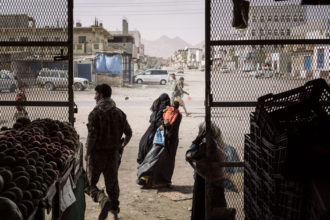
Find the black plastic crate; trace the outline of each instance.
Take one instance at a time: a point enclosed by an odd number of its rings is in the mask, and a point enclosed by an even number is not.
[[[249,168],[253,171],[258,173],[261,165],[260,150],[260,146],[254,143],[251,139],[250,135],[245,135],[244,154],[244,160],[247,165],[248,163]]]
[[[262,131],[263,135],[269,140],[274,143],[280,142],[283,135],[285,139],[285,130],[289,126],[294,125],[297,123],[309,123],[311,122],[330,125],[330,89],[327,83],[322,79],[318,79],[307,82],[304,86],[278,94],[269,94],[259,98],[255,113],[253,118],[257,123]]]
[[[262,138],[261,141],[261,167],[263,171],[264,171],[270,175],[282,175],[284,172],[284,168],[286,160],[286,152],[287,150],[286,141],[282,141],[282,143],[280,144],[275,145],[268,141],[264,138]]]
[[[328,180],[314,180],[310,185],[309,189],[309,193],[307,207],[307,215],[309,220],[326,220],[330,219],[330,190],[329,192],[330,185],[330,181]]]

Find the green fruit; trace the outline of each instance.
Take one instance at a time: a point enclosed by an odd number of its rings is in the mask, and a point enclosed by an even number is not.
[[[19,150],[15,153],[15,157],[25,157],[26,153],[24,151],[20,150]]]
[[[22,157],[18,158],[16,161],[16,165],[23,166],[25,167],[26,166],[29,164],[27,159],[26,159]]]
[[[43,168],[41,167],[36,167],[36,170],[38,174],[42,174],[43,172]]]
[[[26,172],[28,172],[30,176],[31,179],[33,179],[37,176],[37,172],[36,169],[27,169]]]
[[[9,199],[1,197],[0,198],[0,211],[1,215],[0,218],[6,220],[23,219],[23,217],[20,211],[15,203]]]
[[[12,171],[12,172],[16,173],[14,172],[25,171],[25,168],[22,166],[17,166],[13,168]]]
[[[13,148],[9,148],[3,152],[6,154],[4,155],[9,156],[14,156],[17,151],[17,149]]]
[[[14,172],[13,175],[13,179],[15,179],[22,176],[26,176],[29,180],[30,178],[30,176],[28,172],[24,171],[17,171],[19,172]]]
[[[23,192],[20,188],[16,187],[12,187],[14,188],[10,188],[8,191],[14,192],[16,195],[16,203],[19,203],[23,198]]]
[[[26,189],[29,184],[30,181],[28,180],[30,179],[25,176],[19,176],[21,177],[17,177],[14,181],[18,187],[20,187],[22,189]]]
[[[35,166],[31,165],[28,165],[24,168],[29,169],[35,169]]]
[[[16,161],[14,157],[12,156],[5,156],[0,162],[0,166],[6,166],[13,167],[16,163]]]
[[[30,190],[31,194],[34,200],[35,199],[40,199],[43,194],[42,191],[41,191],[37,189],[32,189],[34,190]]]
[[[46,171],[48,175],[54,180],[57,178],[57,173],[52,169],[45,169],[45,173]]]
[[[4,197],[9,199],[15,203],[16,203],[16,193],[11,191],[7,191],[3,192],[0,196],[3,197]]]
[[[12,181],[13,175],[11,171],[6,169],[2,170],[0,170],[0,174],[3,178],[5,185]]]
[[[28,210],[28,215],[34,210],[34,206],[32,201],[28,200],[22,200],[21,203],[25,205]]]
[[[17,186],[15,182],[11,182],[6,185],[6,190],[10,188],[16,187]]]
[[[32,182],[31,182],[28,187],[28,189],[32,190],[33,189],[37,189],[37,187],[36,183]]]
[[[34,159],[30,158],[28,160],[29,165],[31,165],[35,166],[36,165],[36,161]]]
[[[3,177],[0,175],[0,194],[4,188],[5,184]]]
[[[17,206],[22,214],[23,218],[23,219],[27,219],[28,215],[28,210],[26,206],[24,204],[20,203],[18,204],[17,205]]]
[[[26,200],[32,200],[32,193],[31,195],[30,191],[27,191],[27,190],[23,192],[23,199]]]

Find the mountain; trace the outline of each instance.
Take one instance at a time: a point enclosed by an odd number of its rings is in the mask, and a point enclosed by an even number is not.
[[[193,47],[197,48],[201,48],[202,49],[205,45],[205,41],[201,41],[201,42],[193,46]]]
[[[143,45],[144,43],[145,53],[146,55],[166,58],[170,57],[175,51],[179,49],[183,49],[186,47],[192,47],[192,45],[186,42],[180,38],[179,37],[171,38],[168,37],[164,35],[158,39],[151,41],[143,39],[142,40]]]

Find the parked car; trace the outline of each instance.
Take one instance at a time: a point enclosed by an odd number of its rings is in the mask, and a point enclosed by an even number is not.
[[[262,67],[261,69],[257,70],[256,74],[255,75],[256,78],[264,77],[265,78],[270,78],[274,76],[275,75],[275,71],[273,70],[269,67]]]
[[[184,74],[184,69],[181,67],[177,68],[177,71],[176,71],[179,75],[179,73]]]
[[[0,93],[3,90],[8,90],[10,92],[15,92],[18,87],[18,83],[13,73],[7,70],[0,70]]]
[[[149,69],[135,76],[134,81],[134,82],[139,84],[146,83],[161,83],[159,84],[164,85],[167,83],[168,77],[168,71],[166,70],[153,69]]]
[[[57,88],[64,88],[68,87],[68,71],[64,70],[60,70],[43,68],[44,69],[41,69],[37,77],[37,84],[41,85],[42,86],[46,89],[50,91],[54,90]],[[89,83],[88,79],[78,77],[74,77],[74,79],[73,86],[74,90],[82,91],[86,89],[88,87]]]
[[[230,70],[226,67],[221,67],[220,69],[219,67],[219,72],[222,73],[230,73]]]

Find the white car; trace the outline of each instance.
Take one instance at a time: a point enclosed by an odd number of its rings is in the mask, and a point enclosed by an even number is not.
[[[159,84],[164,85],[167,83],[168,79],[168,72],[167,70],[153,69],[149,69],[135,76],[134,81],[134,82],[139,84],[146,83],[161,83]]]
[[[18,84],[15,78],[13,73],[7,70],[0,70],[0,93],[3,90],[8,90],[10,92],[15,92],[18,87]]]
[[[274,76],[275,75],[275,71],[273,70],[269,67],[262,67],[261,69],[257,70],[257,73],[255,75],[256,78],[264,77],[265,78],[270,78]]]
[[[60,70],[43,68],[40,71],[37,78],[37,84],[41,85],[42,86],[46,89],[50,91],[54,90],[57,88],[67,88],[68,86],[68,71],[64,70]],[[73,86],[74,90],[82,91],[89,87],[89,83],[88,79],[76,77],[74,77],[74,79]]]

